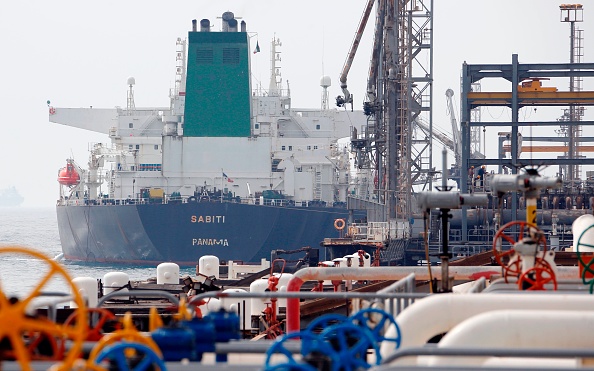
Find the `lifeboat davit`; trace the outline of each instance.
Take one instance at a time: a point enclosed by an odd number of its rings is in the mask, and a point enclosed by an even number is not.
[[[59,170],[58,177],[58,181],[61,185],[70,186],[77,185],[80,181],[80,177],[73,164],[69,162],[67,165]]]

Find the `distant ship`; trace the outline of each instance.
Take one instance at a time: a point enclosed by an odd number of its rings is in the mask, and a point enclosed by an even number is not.
[[[194,265],[201,256],[214,255],[223,260],[255,262],[263,258],[270,259],[272,250],[293,250],[308,246],[319,247],[324,238],[341,235],[346,222],[365,218],[365,211],[346,210],[347,195],[355,192],[351,173],[348,149],[337,144],[340,138],[350,137],[352,129],[361,129],[368,119],[363,112],[328,108],[329,76],[322,77],[320,85],[323,89],[321,109],[296,109],[292,107],[289,87],[284,88],[280,76],[279,40],[273,39],[271,46],[271,78],[269,89],[251,88],[250,57],[260,46],[250,46],[245,21],[239,25],[231,11],[222,15],[222,32],[211,32],[210,20],[194,21],[187,40],[177,39],[175,87],[169,92],[169,107],[137,108],[134,102],[134,78],[128,78],[128,96],[126,108],[59,108],[49,105],[49,118],[51,122],[103,133],[111,138],[111,145],[95,144],[90,151],[89,168],[84,170],[71,158],[59,172],[58,181],[62,185],[57,207],[58,226],[64,258],[72,260],[120,263],[155,263],[170,261],[183,265]]]
[[[19,206],[23,203],[24,199],[19,193],[16,188],[13,186],[4,189],[0,189],[0,207],[14,207]]]

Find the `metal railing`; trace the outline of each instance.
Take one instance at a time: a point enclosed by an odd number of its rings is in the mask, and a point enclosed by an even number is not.
[[[151,204],[185,203],[198,202],[238,203],[270,206],[287,207],[343,207],[343,204],[335,206],[331,203],[323,203],[316,201],[296,201],[284,199],[274,199],[249,197],[226,199],[218,197],[211,197],[207,200],[199,200],[199,198],[194,196],[171,196],[167,195],[162,198],[139,197],[127,198],[100,198],[93,200],[78,198],[57,200],[57,204],[61,206],[97,206],[120,205]]]
[[[310,299],[318,299],[322,298],[347,300],[354,299],[373,301],[381,300],[387,303],[386,308],[388,313],[395,317],[405,308],[414,303],[417,299],[421,299],[431,295],[427,293],[401,292],[376,293],[348,292],[275,292],[270,291],[266,292],[208,292],[197,295],[191,298],[188,303],[191,304],[210,298],[259,298],[263,299],[270,298],[287,298]]]

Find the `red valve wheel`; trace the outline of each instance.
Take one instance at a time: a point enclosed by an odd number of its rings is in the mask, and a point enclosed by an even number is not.
[[[518,280],[518,286],[520,290],[546,290],[545,285],[549,283],[553,283],[553,289],[557,291],[557,283],[555,273],[549,264],[545,260],[539,259],[535,266],[522,273]]]
[[[503,259],[511,256],[516,252],[513,246],[519,241],[531,234],[537,236],[539,244],[542,244],[542,250],[546,253],[546,239],[543,232],[536,226],[530,223],[523,221],[513,221],[507,223],[498,230],[493,239],[493,251],[494,257],[498,264],[505,268],[507,264],[504,263]],[[512,248],[506,251],[501,251],[501,244],[504,240],[511,244]],[[510,230],[517,226],[519,227],[519,231],[517,239],[509,235]],[[512,267],[510,267],[509,274],[519,274],[520,272],[518,268],[517,271]]]

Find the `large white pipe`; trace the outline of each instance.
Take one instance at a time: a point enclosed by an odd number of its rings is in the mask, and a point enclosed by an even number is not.
[[[594,250],[594,229],[594,216],[589,214],[585,214],[575,219],[572,225],[573,241],[572,250],[577,251],[576,245],[579,243],[580,244],[579,249],[580,252],[593,252]]]
[[[521,310],[499,310],[486,312],[472,317],[462,322],[445,335],[437,345],[441,348],[471,348],[550,349],[590,349],[594,347],[594,332],[589,330],[594,328],[594,311],[541,310],[537,311],[523,309]],[[446,357],[432,356],[427,359],[427,365],[432,366],[478,366],[483,364],[491,357]],[[542,359],[543,368],[549,360]],[[530,366],[540,368],[536,363]],[[574,358],[571,362],[576,363]]]
[[[414,304],[404,309],[396,319],[401,331],[401,347],[410,347],[423,346],[434,336],[448,332],[457,325],[468,318],[485,312],[503,309],[552,310],[568,310],[575,311],[592,310],[593,300],[589,295],[539,294],[515,293],[511,294],[437,294],[421,299],[417,299]],[[394,352],[393,343],[386,343],[381,346],[380,351],[383,359]],[[396,335],[394,326],[391,326],[386,333],[385,337],[393,339]]]

